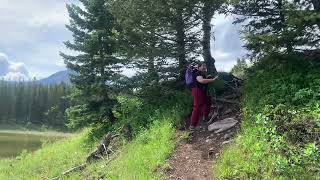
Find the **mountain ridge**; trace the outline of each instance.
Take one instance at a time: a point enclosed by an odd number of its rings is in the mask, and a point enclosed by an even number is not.
[[[45,78],[43,78],[37,81],[39,82],[39,83],[47,85],[58,84],[62,83],[71,84],[69,73],[70,75],[71,71],[69,70],[62,70],[64,71],[59,71]]]

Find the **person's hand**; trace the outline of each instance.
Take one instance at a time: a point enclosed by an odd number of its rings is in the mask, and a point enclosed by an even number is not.
[[[212,78],[212,76],[209,78],[208,79],[210,83],[215,81],[219,76],[217,76],[214,78]],[[209,76],[208,75],[208,77],[209,77]]]

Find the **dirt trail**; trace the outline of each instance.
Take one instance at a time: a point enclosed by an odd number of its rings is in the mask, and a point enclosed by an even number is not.
[[[177,146],[174,152],[169,160],[170,168],[166,174],[169,179],[192,180],[210,180],[214,179],[213,168],[214,161],[216,157],[220,154],[224,145],[232,142],[232,140],[238,130],[239,130],[240,126],[241,115],[239,109],[240,108],[238,103],[230,103],[233,102],[239,102],[239,96],[232,96],[233,93],[227,92],[221,97],[219,97],[220,101],[216,101],[213,106],[214,110],[218,115],[211,123],[201,121],[197,130],[190,139],[182,138],[183,134],[187,133],[187,130],[179,130],[177,133],[177,139],[181,139]],[[208,125],[214,122],[218,122],[227,118],[232,118],[239,121],[235,126],[228,130],[224,131],[220,133],[216,133],[208,130]],[[233,97],[227,100],[226,97]],[[226,101],[222,103],[221,99]]]

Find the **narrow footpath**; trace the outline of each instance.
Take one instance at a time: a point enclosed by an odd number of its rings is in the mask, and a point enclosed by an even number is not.
[[[190,138],[183,138],[187,132],[187,129],[177,131],[177,138],[179,141],[175,150],[169,160],[170,168],[166,173],[167,179],[182,180],[214,180],[213,167],[215,159],[220,155],[224,145],[232,143],[233,139],[240,128],[241,119],[240,104],[240,87],[234,87],[233,83],[224,94],[218,97],[213,98],[214,102],[212,108],[214,113],[211,114],[211,118],[209,122],[200,121],[197,131]]]

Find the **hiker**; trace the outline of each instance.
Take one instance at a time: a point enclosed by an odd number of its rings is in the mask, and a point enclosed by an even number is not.
[[[192,72],[194,72],[193,79],[192,91],[193,101],[193,108],[190,127],[189,126],[190,131],[194,131],[197,124],[198,124],[199,120],[200,113],[201,111],[205,118],[205,120],[208,120],[208,116],[210,112],[211,102],[211,98],[209,94],[208,93],[208,84],[214,81],[219,77],[217,75],[214,79],[207,77],[206,72],[207,74],[207,66],[204,62],[198,65],[198,67]]]

